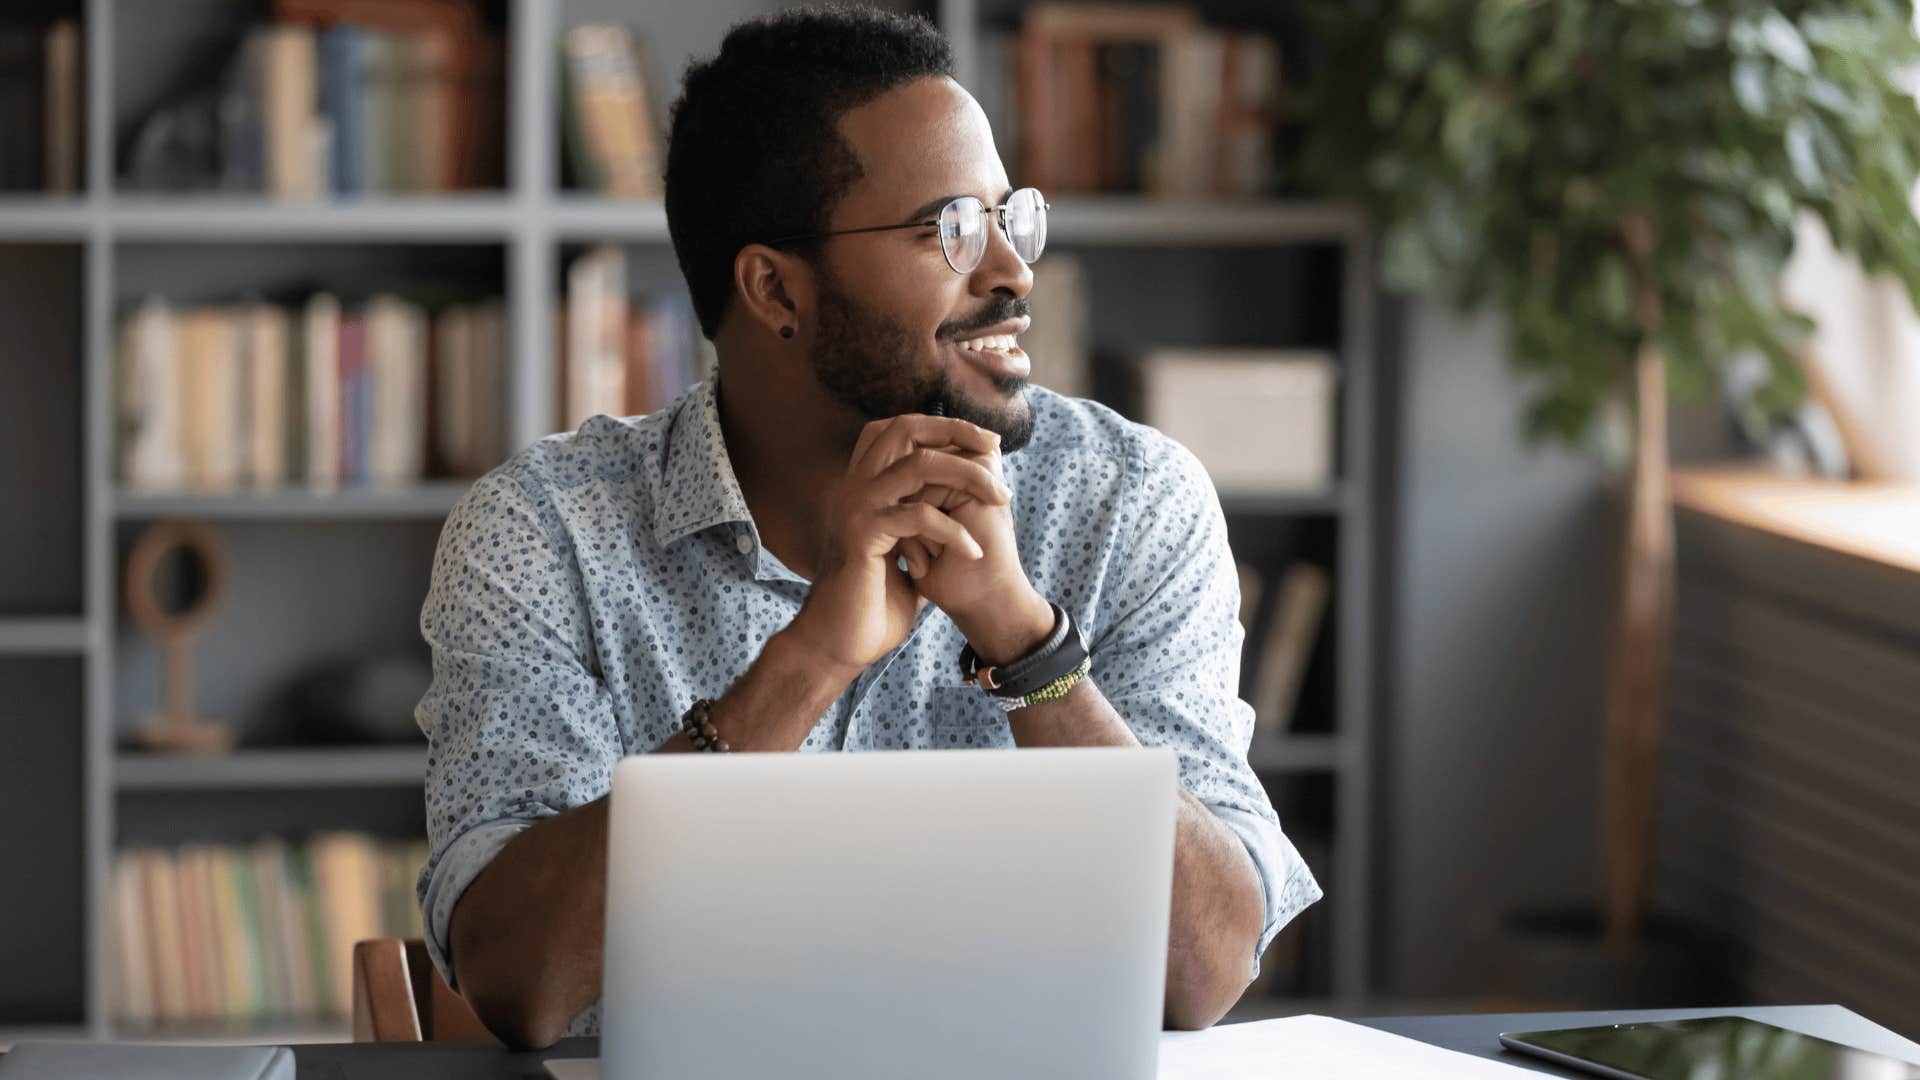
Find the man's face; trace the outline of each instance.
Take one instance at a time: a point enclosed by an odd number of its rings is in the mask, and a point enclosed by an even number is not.
[[[818,262],[818,311],[812,360],[821,383],[837,398],[870,419],[931,410],[936,401],[951,415],[996,432],[1008,452],[1024,446],[1032,434],[1033,414],[1025,391],[1030,365],[1021,348],[982,348],[981,341],[1017,334],[1026,328],[1032,275],[994,222],[989,222],[989,244],[979,266],[963,276],[950,269],[934,229],[893,231],[829,238]],[[1002,204],[1010,188],[984,115],[971,97],[949,78],[927,78],[904,85],[843,116],[839,126],[863,165],[865,176],[839,201],[828,228],[836,230],[931,220],[952,197],[971,194],[990,207]]]

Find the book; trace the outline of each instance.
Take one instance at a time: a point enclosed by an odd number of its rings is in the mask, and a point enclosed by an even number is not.
[[[626,27],[591,24],[573,27],[565,36],[564,132],[577,180],[582,186],[619,199],[659,198],[662,194],[664,170],[659,125],[655,118],[635,41]]]
[[[423,931],[413,885],[428,853],[423,840],[386,841],[355,833],[330,833],[292,843],[272,836],[247,844],[191,844],[172,850],[133,847],[117,853],[111,876],[111,942],[109,999],[115,1021],[142,1028],[183,1024],[257,1023],[266,1020],[320,1021],[347,1016],[351,998],[350,973],[353,943],[376,937],[419,937]]]
[[[255,1010],[254,958],[257,954],[249,928],[246,924],[233,852],[224,848],[209,848],[202,853],[214,920],[213,937],[220,943],[219,988],[211,1016],[217,1018],[235,1018],[252,1016]]]
[[[365,85],[365,55],[366,31],[352,24],[336,24],[321,31],[316,40],[316,109],[325,120],[329,131],[328,186],[336,196],[357,196],[368,190]]]
[[[1054,193],[1135,192],[1175,198],[1239,198],[1271,193],[1281,183],[1275,152],[1286,91],[1278,43],[1271,36],[1206,27],[1191,7],[1175,4],[1038,3],[1023,10],[1019,32],[1009,44],[983,36],[982,80],[997,79],[1001,87],[982,86],[979,95],[1002,146],[1018,147],[1017,175],[1026,183]],[[999,117],[1017,118],[1017,132],[1003,132]]]
[[[625,399],[625,363],[623,352],[627,330],[626,256],[618,247],[601,246],[577,257],[567,269],[565,398],[562,428],[573,431],[593,416],[622,409]]]
[[[183,347],[187,375],[184,382],[185,452],[187,485],[200,491],[229,492],[237,488],[241,474],[242,444],[234,419],[243,414],[243,380],[242,343],[238,318],[230,308],[210,307],[188,312]]]
[[[266,190],[277,198],[308,199],[318,196],[324,187],[315,151],[317,104],[317,61],[315,36],[311,28],[282,22],[267,29],[263,78],[266,156]]]
[[[186,1021],[191,1011],[184,962],[183,925],[178,888],[179,880],[176,861],[164,853],[148,852],[139,860],[140,907],[146,914],[144,937],[147,947],[147,964],[154,988],[154,1019],[159,1022],[172,1023]]]
[[[342,328],[342,313],[338,300],[330,294],[320,293],[309,299],[302,312],[303,370],[306,391],[305,410],[306,481],[317,490],[331,490],[339,485],[342,478],[339,434],[342,420],[339,345]]]
[[[451,33],[437,29],[416,33],[403,39],[403,85],[407,99],[401,106],[408,112],[408,128],[412,151],[408,191],[445,191],[455,186],[457,148],[455,142],[456,47]]]
[[[280,894],[284,886],[284,844],[275,838],[265,838],[234,854],[243,864],[241,879],[243,906],[247,908],[250,951],[259,965],[260,993],[257,1015],[265,1017],[284,1017],[300,1015],[292,1005],[291,966],[285,947],[285,935],[281,923],[284,916],[284,901]]]
[[[349,1015],[352,1009],[351,959],[354,943],[383,936],[384,926],[379,907],[377,856],[370,838],[352,834],[332,833],[316,835],[310,842],[319,907],[323,923],[327,955],[333,963],[330,968],[328,1011],[335,1015]]]
[[[336,297],[322,292],[296,306],[251,302],[176,310],[153,298],[123,316],[116,340],[115,391],[119,474],[129,490],[264,491],[303,483],[320,492],[355,483],[414,484],[432,475],[475,476],[504,457],[505,313],[499,301],[445,306],[461,329],[435,343],[435,313],[424,305],[387,293],[344,308]],[[446,423],[459,425],[453,436],[441,430]]]
[[[363,309],[342,309],[338,341],[338,381],[340,389],[339,458],[338,470],[343,483],[363,484],[367,481],[366,454],[368,421],[367,324]]]
[[[44,191],[56,194],[73,194],[82,189],[81,163],[82,159],[83,72],[80,35],[77,23],[71,19],[60,19],[51,24],[46,31],[44,51]]]
[[[379,484],[396,485],[416,482],[424,477],[424,421],[426,414],[427,327],[425,313],[417,306],[388,294],[370,299],[365,308],[365,351],[364,380],[358,391],[364,406],[365,426],[359,433],[364,442],[364,476]]]
[[[409,142],[411,125],[404,90],[404,73],[407,63],[405,39],[398,34],[367,29],[361,43],[361,129],[368,191],[388,194],[408,190],[411,178],[412,150]]]
[[[147,917],[142,905],[145,895],[141,885],[145,853],[131,853],[115,861],[110,888],[113,907],[110,1003],[112,1014],[132,1024],[151,1027],[157,1017],[157,1003],[147,930]]]
[[[246,310],[246,367],[249,377],[245,424],[249,432],[246,481],[257,488],[280,487],[288,480],[288,412],[290,393],[290,321],[286,310],[272,304],[255,303]]]
[[[1277,598],[1265,632],[1257,670],[1254,699],[1256,730],[1280,735],[1289,729],[1300,687],[1317,642],[1331,592],[1331,578],[1322,567],[1305,562],[1291,565],[1280,579]]]
[[[121,479],[129,488],[149,490],[175,489],[185,485],[184,440],[183,362],[180,354],[174,312],[164,301],[150,297],[123,321],[118,341],[117,435],[121,452]]]
[[[311,1015],[325,1015],[339,998],[333,987],[336,979],[346,982],[350,976],[344,962],[331,956],[319,881],[309,845],[293,845],[288,849],[287,867],[290,892],[295,910],[296,946],[307,959],[305,969],[310,981],[300,998],[313,1009]]]
[[[1276,189],[1278,179],[1273,158],[1280,97],[1282,93],[1280,53],[1273,39],[1249,33],[1227,34],[1220,67],[1220,112],[1218,118],[1214,194],[1224,197],[1244,197]]]

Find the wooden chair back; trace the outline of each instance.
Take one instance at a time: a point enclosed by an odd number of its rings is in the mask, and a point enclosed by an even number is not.
[[[357,942],[353,952],[353,1038],[355,1042],[495,1042],[463,998],[454,992],[438,974],[421,939],[382,938]]]

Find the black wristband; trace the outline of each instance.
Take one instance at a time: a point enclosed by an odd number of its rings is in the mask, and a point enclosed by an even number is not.
[[[970,644],[964,646],[960,655],[961,681],[977,685],[996,697],[1011,698],[1023,697],[1073,671],[1089,655],[1084,640],[1066,610],[1058,604],[1051,604],[1055,617],[1054,629],[1045,642],[1027,655],[1007,665],[982,668],[977,655]]]

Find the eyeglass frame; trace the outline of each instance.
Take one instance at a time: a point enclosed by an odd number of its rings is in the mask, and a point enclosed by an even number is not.
[[[988,207],[975,195],[961,195],[939,206],[933,220],[882,226],[875,226],[793,235],[764,242],[771,247],[806,240],[821,239],[838,236],[922,228],[939,228],[939,217],[951,206],[964,200],[971,199],[982,204],[982,212],[993,215],[1000,231],[1012,247],[1012,238],[1006,222],[1006,216],[1011,209],[1009,201]],[[1036,188],[1020,188],[1009,192],[1007,199],[1023,190],[1033,190],[1041,196],[1039,211],[1051,211],[1051,205]],[[941,246],[944,259],[955,274],[971,273],[980,263],[963,272],[954,266],[944,241]],[[1031,261],[1022,257],[1023,264],[1031,265]],[[983,250],[981,260],[986,256]],[[1016,257],[1020,257],[1016,247]]]

